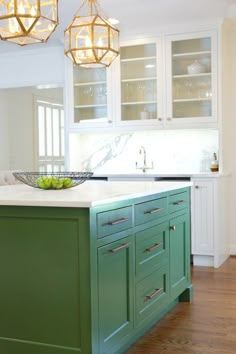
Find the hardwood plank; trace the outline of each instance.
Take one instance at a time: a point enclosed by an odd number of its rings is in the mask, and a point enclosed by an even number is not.
[[[153,327],[131,347],[124,354],[232,354],[236,354],[236,257],[230,257],[218,270],[210,267],[192,267],[192,283],[194,286],[194,299],[192,303],[180,303]]]

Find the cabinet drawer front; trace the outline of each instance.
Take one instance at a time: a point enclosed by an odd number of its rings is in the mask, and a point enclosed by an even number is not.
[[[136,255],[136,275],[139,277],[145,274],[149,273],[155,269],[160,268],[164,263],[168,262],[169,258],[168,253],[169,255],[169,222],[165,222],[153,227],[152,227],[140,232],[136,233],[135,239]]]
[[[100,238],[131,228],[133,225],[132,212],[132,208],[133,207],[129,206],[128,207],[120,208],[121,209],[110,210],[106,212],[98,213],[97,216],[97,230],[98,238]]]
[[[135,225],[139,225],[153,220],[157,218],[167,214],[167,198],[165,197],[163,198],[157,199],[135,205]]]
[[[169,211],[170,213],[175,212],[177,211],[185,208],[188,207],[189,201],[189,195],[187,191],[185,191],[183,192],[171,195],[169,198],[169,204],[168,202],[169,207]]]
[[[168,301],[169,297],[169,274],[168,267],[166,266],[154,272],[144,279],[138,283],[137,282],[136,289],[136,324],[143,320],[150,315],[158,313],[163,307],[164,303]]]

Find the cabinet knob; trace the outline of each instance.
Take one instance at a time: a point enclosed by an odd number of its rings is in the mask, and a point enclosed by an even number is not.
[[[158,121],[162,121],[163,120],[160,116],[158,119]]]
[[[168,117],[167,120],[168,121],[172,121],[172,117]]]
[[[195,189],[199,189],[200,188],[197,184],[195,187]]]
[[[171,230],[175,231],[176,230],[176,226],[174,225],[172,225],[168,228]]]

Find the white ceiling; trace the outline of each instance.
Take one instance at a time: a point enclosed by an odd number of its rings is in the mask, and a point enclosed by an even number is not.
[[[147,35],[149,33],[153,34],[157,29],[165,31],[172,25],[180,25],[198,23],[214,22],[219,19],[225,17],[236,17],[236,0],[100,0],[99,2],[102,8],[107,15],[114,18],[119,19],[120,22],[118,26],[121,32],[121,39],[137,36]],[[69,25],[73,17],[81,5],[82,0],[59,0],[59,25],[46,44],[36,44],[32,46],[24,47],[24,49],[31,47],[36,48],[40,48],[40,46],[54,46],[63,42],[64,29]],[[21,47],[15,44],[0,41],[0,53],[11,51],[21,50]]]

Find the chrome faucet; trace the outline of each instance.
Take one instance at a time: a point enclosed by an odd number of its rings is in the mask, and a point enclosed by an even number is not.
[[[143,165],[140,167],[138,167],[138,163],[136,160],[136,169],[142,169],[143,172],[146,172],[147,169],[153,169],[153,162],[152,160],[152,165],[150,166],[147,165],[146,150],[144,146],[141,146],[139,152],[140,156],[143,152]]]

